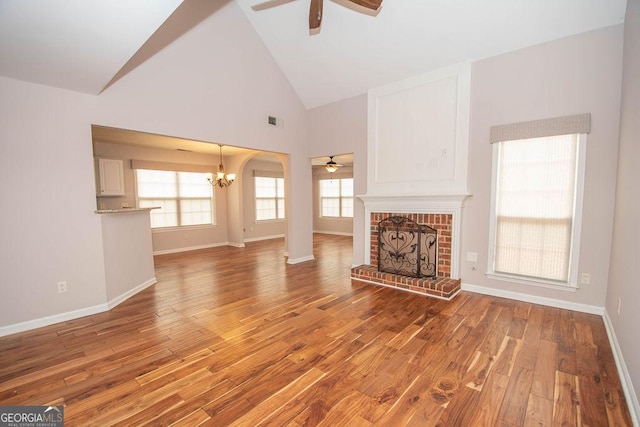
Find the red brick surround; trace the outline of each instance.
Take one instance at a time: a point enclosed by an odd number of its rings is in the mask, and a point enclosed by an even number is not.
[[[438,252],[437,257],[438,261],[437,272],[437,277],[451,277],[451,262],[452,214],[422,214],[406,213],[402,214],[396,213],[371,213],[370,252],[371,265],[378,266],[378,223],[384,219],[393,216],[398,216],[405,217],[420,224],[425,224],[437,230],[438,236]]]

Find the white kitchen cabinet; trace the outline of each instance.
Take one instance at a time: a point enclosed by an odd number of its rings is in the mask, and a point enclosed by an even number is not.
[[[121,196],[125,195],[125,190],[123,164],[123,160],[109,159],[98,159],[99,179],[99,189],[98,196]]]

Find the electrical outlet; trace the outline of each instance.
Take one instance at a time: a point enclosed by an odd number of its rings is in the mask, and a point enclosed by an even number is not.
[[[66,293],[67,291],[67,282],[65,281],[61,281],[63,282],[57,282],[57,289],[59,294]]]
[[[584,285],[589,285],[590,283],[590,274],[588,273],[582,273],[580,279],[580,283]]]

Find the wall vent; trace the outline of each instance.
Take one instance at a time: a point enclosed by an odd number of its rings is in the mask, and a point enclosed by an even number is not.
[[[269,115],[268,117],[267,124],[271,126],[283,128],[283,119],[273,116]]]

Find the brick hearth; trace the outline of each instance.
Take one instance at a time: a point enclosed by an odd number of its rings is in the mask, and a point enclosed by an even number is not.
[[[417,278],[392,274],[392,273],[379,272],[376,266],[368,265],[363,265],[351,268],[351,279],[362,281],[369,283],[387,286],[443,299],[450,300],[458,294],[461,288],[461,280],[447,277],[431,278]]]

